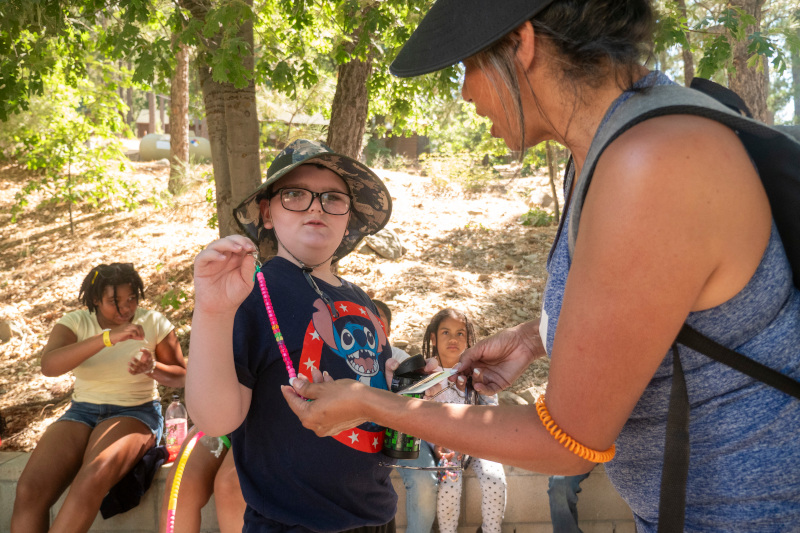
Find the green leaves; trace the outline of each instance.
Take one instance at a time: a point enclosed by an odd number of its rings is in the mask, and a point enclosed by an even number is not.
[[[32,170],[37,171],[38,177],[28,182],[17,195],[15,204],[12,208],[13,223],[35,197],[40,204],[63,204],[103,209],[136,208],[138,191],[136,182],[123,181],[122,176],[109,171],[112,162],[124,160],[117,136],[125,127],[120,114],[124,107],[113,85],[105,84],[103,74],[113,67],[105,63],[90,62],[101,82],[96,84],[86,79],[78,79],[74,87],[68,83],[61,67],[44,78],[50,90],[47,97],[35,97],[30,101],[32,113],[27,116],[20,114],[15,122],[4,124],[0,132],[0,139],[10,139],[11,143],[4,143],[11,156]]]

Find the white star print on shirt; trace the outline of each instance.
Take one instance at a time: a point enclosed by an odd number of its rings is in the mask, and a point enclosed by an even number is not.
[[[347,438],[350,438],[351,442],[351,444],[353,444],[358,441],[358,434],[355,432],[354,432]]]

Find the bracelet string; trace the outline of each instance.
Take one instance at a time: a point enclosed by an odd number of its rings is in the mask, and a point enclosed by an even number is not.
[[[539,417],[548,432],[560,443],[571,452],[586,460],[596,463],[604,463],[609,461],[615,456],[615,444],[612,444],[610,448],[604,451],[600,451],[589,448],[579,443],[563,431],[555,422],[551,416],[546,406],[544,393],[536,400],[536,409]]]

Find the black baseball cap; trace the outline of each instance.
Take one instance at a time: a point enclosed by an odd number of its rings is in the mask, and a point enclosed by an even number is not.
[[[487,48],[551,4],[554,0],[437,0],[425,16],[390,66],[390,72],[397,77],[412,77],[437,71],[455,64]]]

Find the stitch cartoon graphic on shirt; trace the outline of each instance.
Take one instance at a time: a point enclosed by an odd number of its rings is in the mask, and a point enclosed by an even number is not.
[[[389,343],[377,316],[368,308],[363,305],[349,301],[338,301],[334,303],[340,318],[334,321],[328,308],[320,298],[314,302],[315,310],[306,330],[302,351],[297,372],[311,380],[311,370],[320,368],[324,346],[328,348],[327,357],[331,355],[344,361],[348,369],[353,372],[355,378],[367,385],[384,390],[388,389],[384,373],[380,365],[380,355]],[[349,447],[368,453],[379,453],[383,445],[383,427],[367,421],[358,427],[338,433],[333,438]]]
[[[314,304],[316,310],[313,314],[312,321],[316,330],[326,345],[330,348],[333,353],[346,360],[347,364],[358,376],[358,380],[367,385],[386,389],[385,377],[379,366],[379,356],[387,342],[385,335],[377,317],[368,308],[351,303],[345,304],[338,302],[337,306],[355,305],[359,310],[362,318],[367,320],[352,320],[352,315],[341,315],[339,319],[334,322],[326,305],[320,298]]]

